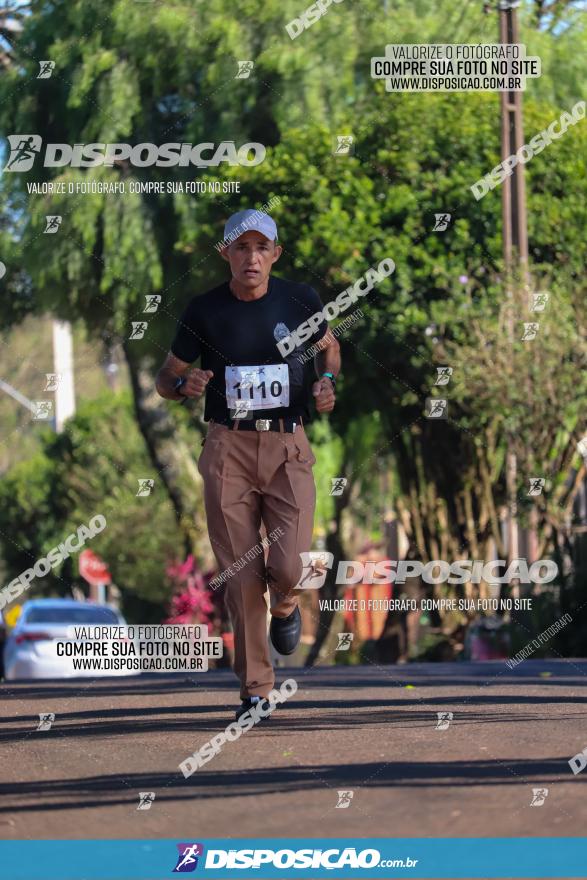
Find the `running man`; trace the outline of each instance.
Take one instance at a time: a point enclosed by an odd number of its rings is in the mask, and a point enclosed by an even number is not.
[[[172,347],[156,378],[159,395],[172,401],[205,396],[204,420],[209,423],[198,465],[203,480],[208,533],[221,574],[241,559],[226,581],[226,601],[234,632],[234,670],[240,680],[241,705],[237,710],[236,719],[273,690],[275,678],[268,645],[266,591],[269,586],[272,643],[279,654],[292,654],[301,636],[301,620],[295,588],[303,572],[300,554],[311,550],[316,491],[312,471],[315,458],[303,427],[311,420],[311,398],[318,413],[331,413],[335,404],[335,383],[340,367],[340,348],[321,314],[322,302],[312,287],[270,275],[282,252],[274,219],[262,212],[248,209],[232,215],[225,225],[222,257],[230,264],[231,280],[191,300],[180,319]],[[314,314],[313,333],[295,348],[282,357],[278,345]],[[260,526],[280,536],[269,544],[267,563],[262,552],[243,564],[241,558],[261,542]],[[303,357],[305,350],[320,340],[319,350],[312,361]],[[190,367],[200,357],[200,367]]]

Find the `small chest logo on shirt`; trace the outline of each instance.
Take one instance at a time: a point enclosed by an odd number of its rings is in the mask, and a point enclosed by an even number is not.
[[[275,340],[279,342],[279,341],[290,336],[290,331],[284,323],[278,322],[275,327],[273,332]]]

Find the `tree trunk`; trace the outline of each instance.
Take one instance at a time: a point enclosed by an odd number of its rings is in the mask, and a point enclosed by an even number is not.
[[[340,538],[342,514],[349,503],[351,487],[349,482],[340,496],[335,496],[335,529],[326,536],[326,550],[333,554],[334,560],[332,568],[328,570],[325,582],[321,591],[321,598],[330,600],[337,599],[338,587],[336,582],[338,561],[345,558],[344,549]],[[319,612],[319,620],[315,640],[306,658],[305,666],[312,666],[318,658],[319,653],[329,634],[336,612],[322,607]],[[346,467],[342,466],[342,473],[346,473]]]
[[[168,408],[170,404],[159,397],[155,389],[153,377],[135,357],[127,340],[123,348],[129,372],[137,421],[155,471],[155,479],[161,481],[172,505],[180,534],[180,538],[185,556],[196,550],[196,535],[199,530],[194,520],[196,511],[194,500],[196,485],[200,481],[198,472],[185,442],[177,436],[177,428]],[[148,475],[137,474],[137,478]]]

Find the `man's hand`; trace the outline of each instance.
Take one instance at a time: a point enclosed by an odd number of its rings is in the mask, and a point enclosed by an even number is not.
[[[330,412],[334,409],[335,403],[335,394],[333,385],[328,377],[323,377],[312,385],[312,393],[315,399],[316,408],[319,413],[325,413]]]
[[[192,369],[190,363],[181,360],[169,352],[156,378],[156,388],[161,397],[166,399],[185,402],[185,398],[198,398],[202,396],[206,389],[208,383],[214,372],[197,368]],[[185,381],[178,392],[175,387],[178,379],[185,377]]]
[[[202,370],[199,368],[194,368],[190,373],[186,374],[186,380],[178,391],[182,396],[190,398],[200,398],[204,393],[209,381],[213,376],[213,372],[209,370]]]

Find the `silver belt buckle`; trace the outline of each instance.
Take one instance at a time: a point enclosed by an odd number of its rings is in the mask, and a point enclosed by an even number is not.
[[[269,431],[271,428],[271,419],[259,419],[255,421],[255,427],[257,431]]]

